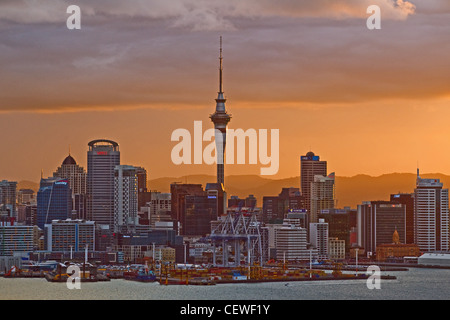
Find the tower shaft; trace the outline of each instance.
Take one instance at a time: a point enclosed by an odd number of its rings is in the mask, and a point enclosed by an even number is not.
[[[217,183],[224,185],[224,168],[225,158],[224,158],[226,143],[226,137],[227,123],[231,120],[231,116],[226,112],[225,105],[226,100],[223,93],[223,68],[222,45],[222,37],[220,37],[219,74],[219,89],[218,96],[216,100],[216,106],[215,113],[209,116],[211,120],[214,124],[214,128],[216,129],[216,135],[215,139],[216,143],[217,167]]]

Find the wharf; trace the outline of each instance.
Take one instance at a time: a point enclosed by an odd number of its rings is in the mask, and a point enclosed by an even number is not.
[[[346,271],[353,271],[357,270],[361,271],[370,266],[371,265],[375,265],[379,266],[382,271],[407,271],[409,270],[407,266],[384,265],[377,264],[361,264],[357,266],[342,266],[339,270]],[[319,265],[317,266],[313,266],[312,269],[318,270],[332,270],[335,268],[332,266],[323,265]]]
[[[201,277],[191,278],[183,278],[171,276],[159,276],[157,280],[161,285],[205,285],[228,284],[260,283],[277,282],[287,282],[310,281],[325,281],[348,280],[364,280],[368,279],[370,275],[364,273],[354,274],[332,274],[321,272],[313,272],[312,273],[292,274],[287,274],[275,276],[257,276],[253,278],[241,275],[237,277],[224,276],[220,277],[214,276],[207,276],[205,275]],[[381,275],[381,279],[386,280],[393,280],[398,279],[394,276],[388,275]]]
[[[341,280],[363,280],[368,279],[369,276],[365,274],[357,274],[359,275],[339,276],[331,276],[333,275],[328,276],[312,277],[311,278],[307,277],[292,277],[269,279],[258,279],[236,280],[220,280],[216,283],[251,283],[274,282],[287,282],[310,281],[327,281],[334,280],[332,281]],[[386,280],[394,280],[397,278],[394,276],[386,275],[381,277],[381,279]]]
[[[45,275],[45,279],[50,282],[65,282],[69,279],[69,275],[67,274],[61,274],[53,272],[50,272]],[[101,274],[97,274],[95,275],[91,275],[79,277],[80,281],[83,282],[93,282],[106,281],[110,281],[111,279]]]
[[[262,283],[277,282],[290,282],[313,281],[322,281],[357,280],[366,280],[370,276],[363,274],[347,276],[332,276],[310,277],[286,277],[282,278],[260,279],[248,279],[242,280],[224,279],[220,279],[212,280],[207,278],[203,279],[182,280],[177,278],[171,278],[163,279],[159,282],[161,286],[162,285],[203,285],[236,284]],[[394,276],[386,275],[382,275],[381,278],[383,280],[395,280],[398,279]]]

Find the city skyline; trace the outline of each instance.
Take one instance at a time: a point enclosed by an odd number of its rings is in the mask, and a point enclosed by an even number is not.
[[[226,295],[236,301],[217,310],[217,314],[253,314],[255,307],[239,300],[239,291],[246,291],[245,299],[255,296],[250,285],[258,283],[258,299],[282,300],[345,297],[402,298],[448,297],[445,273],[450,268],[449,149],[450,88],[448,27],[450,5],[447,0],[248,0],[244,1],[148,0],[51,1],[8,0],[0,3],[0,126],[2,130],[0,168],[0,281],[6,287],[3,297],[26,297],[31,290],[37,299],[55,294],[60,299],[101,282],[94,299],[103,299],[102,289],[108,291],[107,300],[119,295],[127,299],[142,298],[218,298],[215,293],[239,283],[241,289]],[[204,308],[170,307],[179,314],[203,314]],[[331,280],[353,284],[330,295]],[[27,287],[25,278],[41,278],[40,289]],[[181,293],[189,285],[216,286],[214,292],[199,288]],[[66,283],[67,290],[49,289],[45,282]],[[148,283],[152,288],[141,294],[132,282]],[[314,281],[316,285],[303,286],[302,281]],[[421,268],[435,269],[422,276]],[[16,286],[6,288],[14,277]],[[169,285],[180,287],[171,293]],[[82,298],[92,300],[89,293]]]
[[[205,129],[213,127],[208,115],[212,113],[217,95],[217,38],[224,37],[224,89],[228,110],[234,117],[228,128],[280,128],[280,164],[278,174],[267,178],[280,179],[299,175],[299,157],[312,150],[327,159],[336,176],[373,175],[396,172],[415,172],[418,165],[425,172],[450,173],[446,137],[450,132],[445,119],[449,115],[447,59],[450,48],[444,39],[445,31],[440,27],[450,13],[450,7],[443,1],[406,1],[347,1],[331,6],[326,1],[316,1],[314,5],[301,1],[295,4],[280,2],[276,9],[268,2],[231,3],[234,8],[214,2],[188,8],[180,2],[165,4],[159,1],[149,2],[149,7],[130,6],[126,9],[117,2],[105,7],[80,1],[83,20],[81,30],[68,30],[65,26],[67,2],[55,5],[47,0],[42,3],[53,18],[22,2],[0,4],[0,36],[4,49],[0,51],[2,61],[0,124],[9,135],[2,143],[4,154],[1,161],[0,174],[4,179],[38,181],[42,169],[47,176],[58,166],[70,147],[77,162],[86,169],[86,144],[93,139],[111,139],[122,145],[123,162],[148,168],[149,178],[193,174],[215,174],[216,165],[175,165],[170,162],[171,132],[178,128],[192,129],[193,121],[202,121]],[[368,3],[381,6],[382,30],[367,30],[366,24]],[[259,165],[226,165],[227,175],[258,174]],[[24,52],[33,52],[33,59],[29,56]]]

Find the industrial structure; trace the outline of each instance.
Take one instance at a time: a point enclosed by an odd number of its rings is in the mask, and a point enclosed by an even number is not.
[[[213,245],[213,265],[224,267],[238,267],[241,263],[241,254],[246,256],[245,264],[249,265],[258,264],[261,266],[266,257],[267,245],[265,243],[268,237],[264,236],[264,231],[260,223],[257,219],[257,215],[259,211],[249,210],[245,208],[239,208],[235,210],[229,210],[223,218],[217,225],[213,227],[209,237]],[[217,257],[217,247],[221,247],[221,256]]]

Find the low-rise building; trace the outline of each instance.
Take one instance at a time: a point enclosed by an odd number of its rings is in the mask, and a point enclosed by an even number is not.
[[[343,260],[345,259],[346,249],[346,245],[345,240],[341,240],[337,238],[330,238],[328,242],[328,251],[329,259],[335,261],[339,260]]]
[[[0,256],[12,256],[16,253],[21,252],[31,252],[39,247],[39,228],[36,226],[29,226],[5,224],[0,226]]]
[[[418,257],[421,255],[421,251],[419,247],[415,244],[408,244],[400,243],[400,238],[398,234],[397,230],[394,231],[392,243],[388,244],[381,244],[376,247],[376,260],[380,262],[384,262],[388,260],[403,260],[404,257]]]

